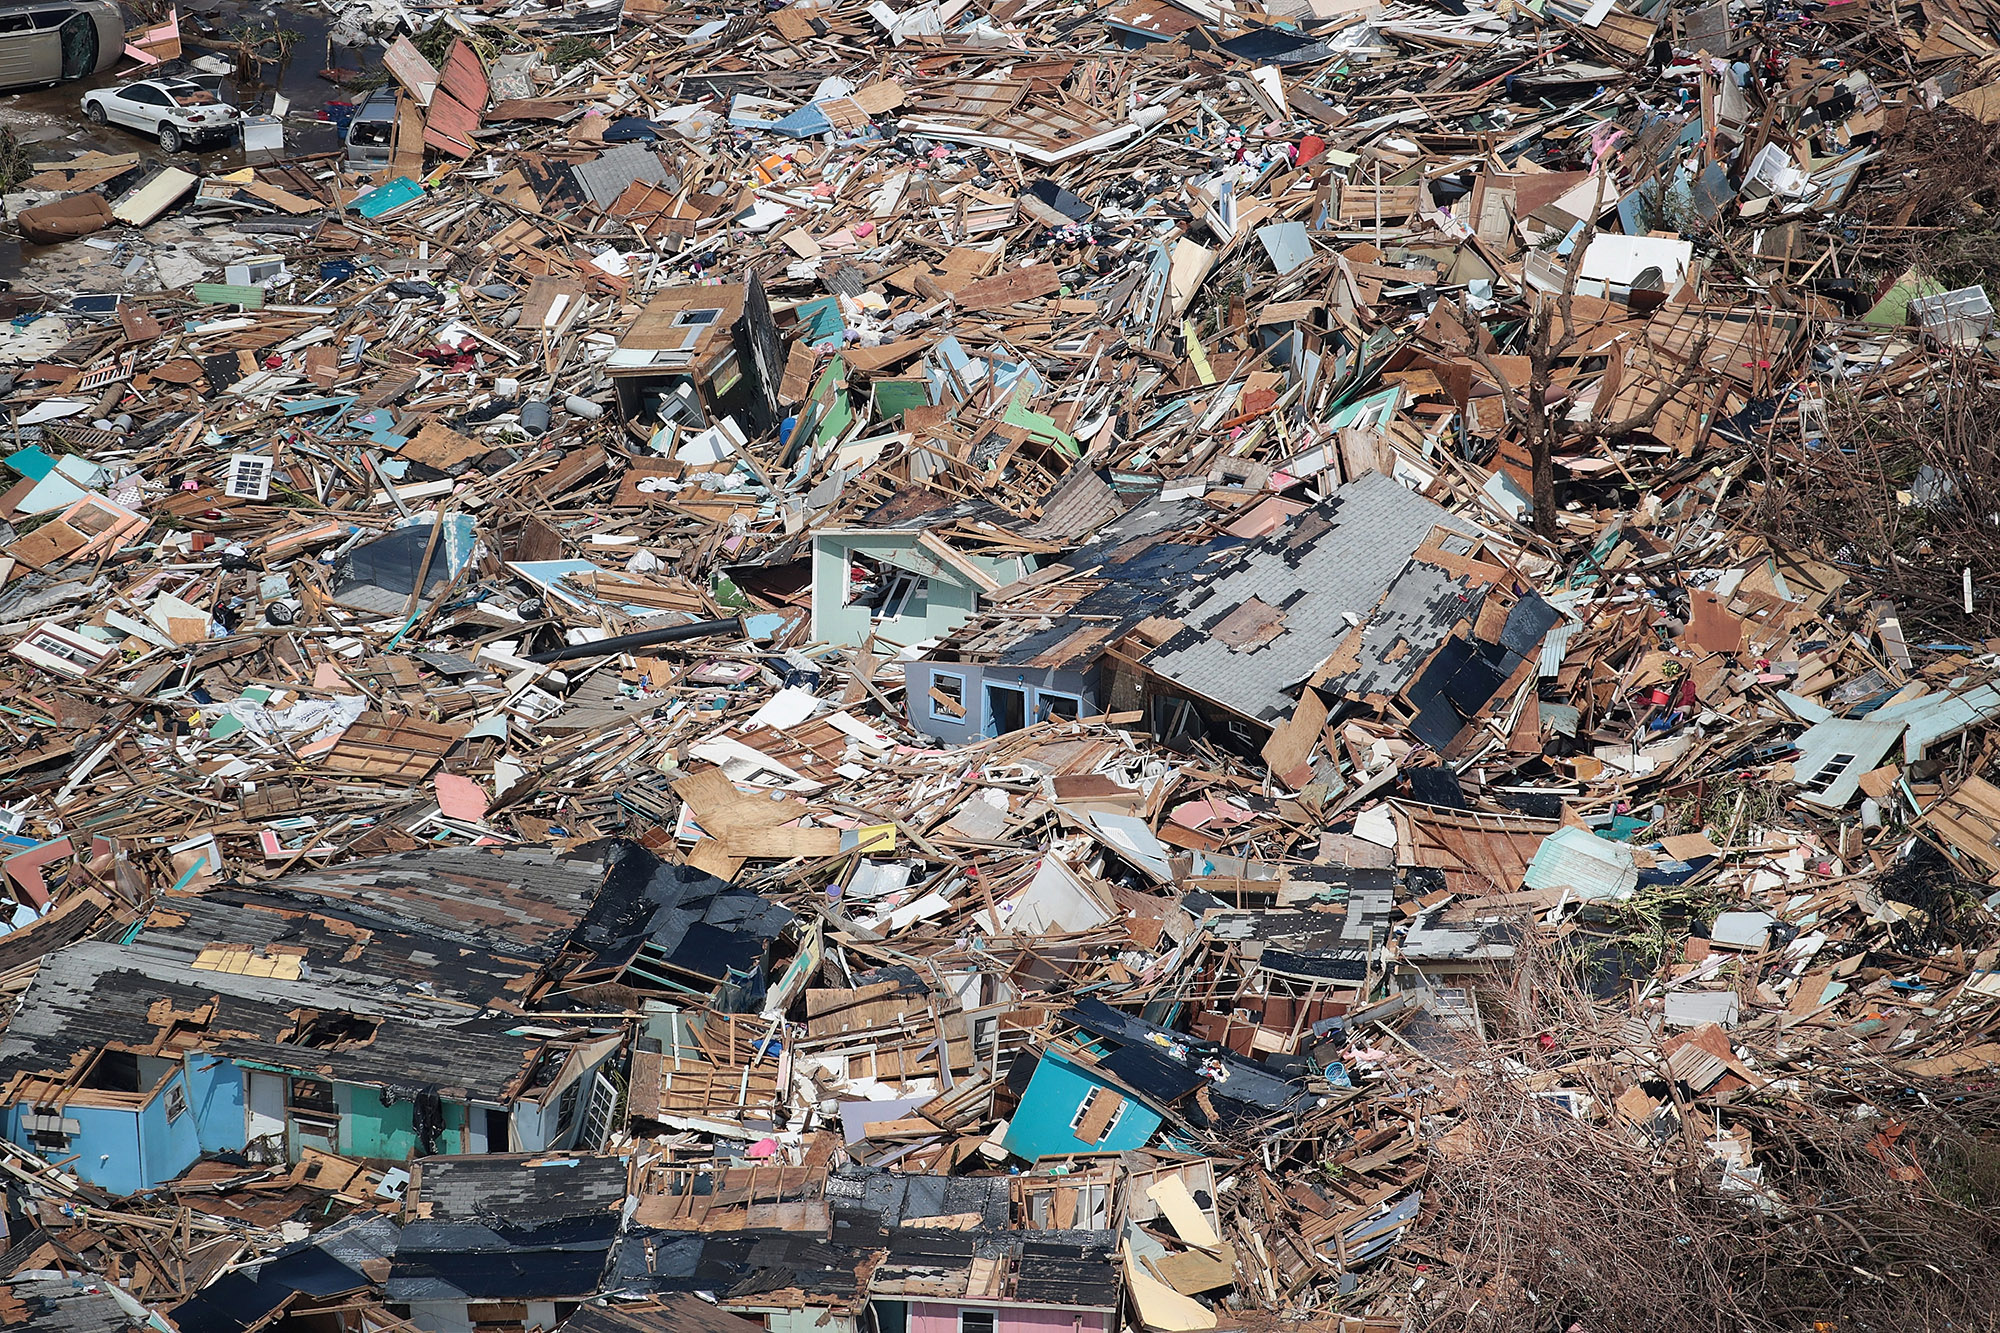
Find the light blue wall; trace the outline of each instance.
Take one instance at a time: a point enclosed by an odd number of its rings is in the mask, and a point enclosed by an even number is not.
[[[1010,1153],[1031,1162],[1043,1156],[1098,1151],[1120,1151],[1144,1147],[1163,1121],[1160,1115],[1103,1079],[1097,1078],[1055,1051],[1046,1051],[1042,1057],[1003,1138],[1003,1146]],[[1090,1088],[1101,1087],[1125,1097],[1127,1107],[1105,1141],[1090,1144],[1078,1139],[1069,1127]]]
[[[973,617],[979,594],[963,574],[918,547],[919,532],[883,531],[864,534],[820,534],[814,539],[812,600],[813,638],[845,646],[858,646],[873,634],[885,642],[904,646],[949,633]],[[892,620],[873,620],[868,606],[841,604],[853,555],[889,563],[930,579],[925,613],[904,615]],[[996,584],[1003,586],[1033,571],[1035,564],[1027,557],[996,559],[967,552],[967,560]]]
[[[187,1088],[185,1072],[177,1069],[139,1113],[139,1133],[145,1182],[139,1188],[153,1188],[175,1179],[198,1160],[202,1152],[191,1091]],[[170,1121],[168,1115],[170,1091],[178,1087],[187,1101],[187,1110]]]
[[[72,1106],[63,1111],[67,1118],[76,1122],[80,1129],[70,1137],[69,1153],[75,1158],[66,1168],[87,1182],[116,1194],[131,1194],[146,1186],[137,1112],[127,1109]]]
[[[73,1158],[61,1168],[74,1173],[84,1181],[117,1194],[129,1194],[143,1186],[137,1112],[129,1109],[70,1107],[63,1114],[77,1125],[66,1152],[46,1154],[49,1161]],[[23,1103],[8,1109],[6,1117],[8,1139],[32,1151],[41,1152],[32,1142],[24,1124],[25,1117],[36,1112],[33,1104]]]
[[[966,743],[983,737],[986,682],[1025,689],[1026,695],[1025,714],[1030,725],[1039,717],[1039,692],[1048,691],[1079,700],[1079,716],[1093,716],[1103,711],[1098,704],[1098,671],[1063,670],[941,661],[916,660],[905,664],[906,699],[910,722],[917,731],[946,743]],[[966,713],[963,719],[934,716],[930,690],[933,676],[938,673],[963,677]]]
[[[245,1083],[242,1069],[226,1059],[199,1052],[190,1052],[186,1058],[189,1098],[196,1124],[200,1146],[204,1152],[239,1151],[246,1147]]]
[[[160,1186],[179,1176],[198,1160],[201,1151],[192,1096],[187,1110],[170,1122],[167,1115],[168,1091],[177,1087],[186,1092],[186,1075],[177,1068],[142,1108],[71,1105],[62,1114],[78,1126],[65,1153],[52,1155],[51,1161],[70,1157],[64,1168],[90,1184],[115,1194],[129,1195]],[[8,1139],[34,1150],[23,1120],[35,1110],[29,1103],[7,1109],[6,1124]]]

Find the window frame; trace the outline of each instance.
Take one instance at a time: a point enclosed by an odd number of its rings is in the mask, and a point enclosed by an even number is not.
[[[581,1103],[583,1078],[579,1075],[556,1094],[556,1118],[554,1136],[560,1138],[566,1134],[575,1122]]]
[[[1084,701],[1081,695],[1061,690],[1035,688],[1032,711],[1035,721],[1059,721],[1074,722],[1084,716]],[[1060,717],[1052,713],[1042,716],[1042,705],[1044,700],[1054,698],[1073,704],[1076,712],[1067,717]]]
[[[939,682],[948,679],[956,682],[958,686],[957,701],[961,711],[956,715],[943,710],[937,699],[926,692],[930,718],[962,726],[966,724],[968,678],[964,673],[939,671],[934,670],[931,674],[931,690],[939,690]]]
[[[870,607],[871,621],[889,621],[901,619],[912,599],[922,593],[928,606],[928,577],[907,570],[895,569],[886,578],[887,587],[875,606]]]
[[[1069,1124],[1069,1128],[1073,1137],[1080,1137],[1078,1131],[1087,1117],[1091,1107],[1099,1096],[1104,1094],[1106,1090],[1100,1086],[1092,1085],[1087,1090],[1085,1096],[1079,1104]]]
[[[957,1333],[999,1333],[998,1309],[966,1309],[962,1308],[958,1311],[957,1326]],[[976,1322],[967,1324],[968,1316]]]
[[[1858,763],[1858,753],[1835,752],[1803,786],[1804,791],[1823,795]]]

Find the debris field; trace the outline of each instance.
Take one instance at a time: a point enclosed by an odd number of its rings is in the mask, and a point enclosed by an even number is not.
[[[242,158],[10,143],[5,214],[29,241],[0,301],[0,1221],[0,1324],[78,1333],[1108,1333],[1980,1328],[2000,1301],[2000,457],[1991,275],[2000,252],[2000,11],[1966,1],[1182,0],[339,6],[337,30],[382,37],[322,108],[242,107]],[[127,45],[134,78],[182,68],[170,12]],[[331,117],[336,151],[287,152],[285,116]]]

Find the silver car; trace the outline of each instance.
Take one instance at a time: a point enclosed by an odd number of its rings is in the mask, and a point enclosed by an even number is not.
[[[387,168],[393,161],[393,147],[398,115],[397,93],[393,85],[374,89],[356,109],[345,137],[347,169],[351,172],[366,174]]]
[[[59,1],[51,3],[0,3],[0,90],[55,83],[85,77],[108,70],[123,57],[125,28],[117,0],[81,0],[77,3]]]

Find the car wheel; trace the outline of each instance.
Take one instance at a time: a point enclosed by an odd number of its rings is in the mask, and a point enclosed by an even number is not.
[[[180,152],[183,146],[183,138],[180,130],[170,125],[162,125],[159,131],[159,142],[163,151],[169,154],[176,154]]]
[[[92,102],[85,105],[85,113],[88,120],[93,124],[101,127],[108,123],[108,113],[101,102]]]

